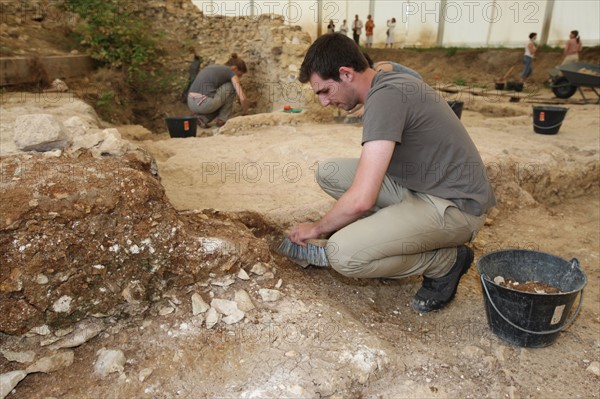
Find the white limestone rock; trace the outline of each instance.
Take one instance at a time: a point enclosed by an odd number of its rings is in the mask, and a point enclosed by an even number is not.
[[[138,380],[141,382],[143,382],[153,373],[154,369],[152,368],[143,368],[138,374]]]
[[[58,92],[62,92],[63,93],[69,91],[69,88],[65,82],[59,79],[54,79],[51,84],[51,90]]]
[[[100,144],[104,139],[105,135],[102,130],[98,129],[91,129],[85,133],[87,134],[82,135],[78,135],[74,136],[73,140],[72,151],[76,151],[79,149],[90,149]]]
[[[248,281],[250,278],[248,274],[244,269],[240,269],[240,270],[237,275],[238,278],[245,281]]]
[[[281,298],[283,294],[280,291],[271,289],[260,289],[258,292],[264,302],[272,302],[277,301]]]
[[[260,262],[253,265],[253,266],[250,271],[250,272],[255,274],[261,276],[268,272],[269,269],[268,268],[264,263]]]
[[[59,313],[68,313],[70,310],[71,302],[74,299],[66,295],[63,295],[53,303],[52,308],[53,311]]]
[[[238,310],[237,303],[233,301],[226,300],[217,298],[216,298],[211,301],[211,302],[210,306],[216,310],[220,313],[227,316],[233,313],[237,310]]]
[[[587,371],[593,374],[598,377],[600,377],[600,362],[596,361],[594,361],[587,367],[586,371]]]
[[[194,316],[208,311],[210,307],[202,298],[199,294],[195,293],[194,293],[191,298],[192,304],[192,311]]]
[[[207,329],[211,329],[212,328],[220,321],[221,315],[216,309],[212,308],[211,308],[207,311],[205,323]]]
[[[386,364],[389,363],[387,355],[384,351],[367,347],[363,345],[359,345],[354,351],[346,351],[342,352],[339,359],[340,363],[348,367],[350,375],[361,384],[366,384],[370,377],[377,372],[385,369]]]
[[[64,121],[63,124],[69,133],[72,138],[85,135],[90,128],[89,124],[80,117],[78,116],[72,116]]]
[[[251,311],[251,310],[255,309],[255,307],[247,291],[240,289],[235,292],[235,295],[234,300],[237,304],[237,308],[245,312]]]
[[[27,367],[26,371],[29,373],[34,373],[38,372],[47,373],[63,369],[73,364],[74,358],[74,351],[64,351],[51,356],[45,357],[40,359],[28,367]]]
[[[31,351],[21,352],[16,352],[10,351],[4,350],[6,351],[0,351],[4,357],[8,361],[12,361],[20,363],[27,364],[32,363],[35,358],[35,352]]]
[[[219,313],[225,316],[222,320],[225,323],[229,325],[234,324],[240,321],[245,317],[245,313],[239,309],[236,302],[222,299],[215,298],[211,302],[211,309],[215,309]]]
[[[122,156],[129,149],[129,145],[126,141],[122,140],[121,136],[118,130],[114,128],[113,128],[103,130],[104,138],[102,142],[98,148],[93,148],[91,151],[94,157],[98,158],[102,156],[110,155],[117,156]]]
[[[161,316],[165,316],[174,312],[175,310],[175,308],[171,306],[164,306],[159,309],[158,314]]]
[[[236,311],[229,315],[223,318],[223,322],[229,325],[237,323],[241,321],[245,317],[245,313],[238,309]]]
[[[29,337],[37,335],[45,336],[51,333],[50,329],[48,325],[44,324],[44,325],[33,327],[30,331],[26,333],[26,336]]]
[[[219,279],[217,279],[211,282],[211,286],[212,285],[223,287],[227,287],[235,283],[235,277],[231,275],[227,275]]]
[[[125,354],[120,350],[111,350],[103,348],[97,352],[98,356],[94,365],[95,373],[99,375],[104,378],[110,374],[115,372],[122,373],[126,362]]]
[[[17,385],[17,384],[27,376],[27,372],[23,370],[19,370],[15,371],[9,372],[0,375],[0,399],[4,399]]]
[[[25,115],[19,115],[16,119],[13,132],[13,139],[18,149],[25,151],[36,151],[43,152],[58,149],[63,149],[69,145],[70,141],[68,131],[64,126],[55,116],[48,114],[27,114]]]
[[[101,320],[95,319],[87,319],[78,323],[74,330],[52,345],[50,349],[70,348],[79,346],[98,335],[98,334],[104,330],[104,324]]]

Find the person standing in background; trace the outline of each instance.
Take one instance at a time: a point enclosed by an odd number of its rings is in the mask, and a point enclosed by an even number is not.
[[[533,32],[529,36],[529,40],[525,47],[525,52],[523,58],[524,69],[521,74],[521,82],[523,82],[532,74],[533,68],[533,61],[535,54],[539,48],[536,42],[537,37],[537,33]]]
[[[335,25],[333,21],[334,20],[330,20],[328,25],[327,28],[327,33],[334,33],[335,31]]]
[[[371,48],[373,44],[373,33],[375,25],[371,15],[367,15],[367,21],[365,25],[366,39],[366,46],[367,48]]]
[[[573,63],[579,61],[579,53],[582,49],[582,44],[579,35],[579,33],[576,29],[570,32],[569,38],[566,44],[564,51],[564,58],[561,64],[562,65]]]
[[[348,20],[344,19],[342,25],[340,27],[339,33],[343,34],[343,35],[347,36],[349,28],[348,29],[347,21]]]
[[[354,43],[355,42],[358,46],[359,45],[360,35],[362,31],[363,25],[362,21],[359,18],[358,14],[355,14],[355,19],[352,26]]]
[[[397,19],[393,18],[392,19],[387,21],[387,27],[388,27],[386,40],[385,45],[386,49],[388,46],[388,44],[391,49],[392,48],[395,40],[395,34],[396,20]]]

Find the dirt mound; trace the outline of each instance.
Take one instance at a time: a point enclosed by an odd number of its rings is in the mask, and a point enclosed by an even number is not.
[[[0,332],[20,335],[35,326],[46,324],[52,329],[67,327],[89,316],[102,317],[140,313],[162,298],[162,293],[173,288],[192,284],[207,277],[209,272],[224,272],[220,268],[226,264],[227,270],[250,266],[256,262],[270,260],[269,248],[241,223],[229,218],[225,219],[213,213],[180,215],[169,203],[159,180],[151,171],[151,159],[130,154],[124,158],[107,157],[99,160],[85,153],[73,158],[66,156],[51,158],[39,155],[2,158],[1,200],[3,204],[0,234],[1,261],[3,266],[0,270]],[[266,231],[266,226],[248,214],[244,218],[252,222],[257,230]],[[217,245],[208,251],[207,245]]]
[[[506,80],[517,80],[523,68],[522,63],[523,49],[463,49],[449,48],[447,49],[368,49],[368,53],[375,62],[385,60],[398,62],[418,71],[429,84],[460,83],[469,86],[493,88],[496,81],[507,74]],[[563,58],[561,49],[543,49],[536,54],[531,80],[540,86],[549,79],[548,69],[560,64]],[[600,65],[600,47],[585,48],[581,55],[581,61]]]

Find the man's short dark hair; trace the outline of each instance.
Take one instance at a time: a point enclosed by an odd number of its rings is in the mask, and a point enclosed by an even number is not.
[[[308,82],[313,73],[317,73],[320,78],[324,80],[332,79],[340,82],[339,67],[348,67],[352,68],[357,72],[364,72],[369,66],[367,61],[361,52],[358,46],[351,38],[339,33],[330,33],[321,36],[312,44],[308,50],[300,69],[299,81],[302,83]]]

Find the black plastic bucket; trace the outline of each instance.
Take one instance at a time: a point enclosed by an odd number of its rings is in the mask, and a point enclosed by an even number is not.
[[[569,108],[554,106],[533,106],[533,114],[534,120],[533,124],[535,133],[546,134],[554,134],[558,133],[567,112]]]
[[[462,112],[464,103],[463,101],[447,101],[449,106],[450,106],[458,118],[461,119]]]
[[[574,321],[580,309],[583,298],[583,289],[587,283],[587,278],[575,258],[569,261],[547,253],[529,250],[502,250],[487,254],[477,261],[477,265],[484,294],[485,309],[490,329],[500,338],[512,344],[523,347],[545,347],[550,345],[557,339],[558,335]],[[562,292],[554,294],[522,292],[500,286],[493,279],[501,275],[505,280],[512,279],[519,282],[536,281],[558,288]],[[579,303],[573,314],[569,319],[571,308],[580,292]]]
[[[184,117],[169,117],[165,118],[165,120],[169,133],[172,138],[178,138],[195,137],[196,133],[197,123],[196,117],[190,116]]]
[[[510,81],[506,83],[506,90],[520,92],[523,90],[524,86],[525,85],[521,82],[518,82]]]

